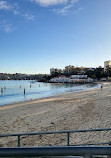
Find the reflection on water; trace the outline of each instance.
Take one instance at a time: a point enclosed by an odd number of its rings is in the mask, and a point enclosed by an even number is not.
[[[31,83],[31,81],[0,81],[0,86],[1,90],[0,95],[0,105],[3,105],[12,103],[22,101],[26,101],[26,100],[42,98],[55,95],[58,94],[68,92],[75,92],[88,89],[91,88],[93,88],[98,85],[92,84],[65,84],[59,83],[61,84],[47,83],[38,83],[40,82]]]

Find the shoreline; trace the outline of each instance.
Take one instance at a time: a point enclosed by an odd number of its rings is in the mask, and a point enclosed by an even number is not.
[[[100,85],[101,83],[96,82],[92,84],[98,85],[98,87],[95,86],[95,87],[88,88],[84,90],[79,90],[71,92],[66,92],[60,93],[53,95],[45,97],[41,97],[36,99],[32,99],[21,101],[11,103],[7,103],[7,104],[0,105],[0,109],[2,107],[12,106],[16,104],[16,105],[25,103],[28,104],[28,103],[41,100],[48,99],[59,96],[60,95],[65,95],[73,93],[78,93],[88,91],[99,88],[99,83]],[[104,83],[104,82],[103,81],[103,83]]]
[[[111,127],[111,117],[110,113],[111,109],[111,83],[104,83],[102,91],[100,87],[95,89],[80,92],[76,93],[70,93],[58,95],[51,97],[43,99],[35,100],[22,103],[19,103],[8,106],[4,106],[0,107],[0,134],[23,133],[50,131],[72,130],[81,129],[105,128]],[[39,146],[48,145],[46,146],[53,145],[66,145],[66,137],[63,133],[62,135],[51,135],[40,137],[39,136],[21,137],[21,146]],[[70,143],[74,144],[90,143],[102,142],[109,141],[110,136],[110,132],[104,132],[94,133],[81,133],[75,134],[70,136]],[[3,147],[12,146],[16,146],[16,138],[12,138],[0,138],[0,146]]]

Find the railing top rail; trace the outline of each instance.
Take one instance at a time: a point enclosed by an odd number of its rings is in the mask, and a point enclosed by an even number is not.
[[[88,132],[101,131],[110,131],[111,129],[111,128],[98,128],[94,129],[87,129],[73,130],[69,130],[59,131],[55,131],[41,132],[37,132],[27,133],[23,133],[9,134],[0,134],[0,137],[16,136],[32,135],[36,135],[47,134],[53,134],[66,133],[73,133],[84,132]]]
[[[83,147],[77,146],[73,147],[71,146],[67,147],[69,146],[62,146],[60,147],[57,146],[53,147],[24,147],[20,148],[22,147],[16,148],[0,148],[0,156],[9,156],[7,157],[16,156],[23,157],[23,156],[27,157],[26,156],[30,157],[28,156],[70,156],[74,155],[77,156],[81,156],[85,155],[84,156],[89,154],[90,155],[111,155],[111,146],[105,146],[107,147],[101,146],[97,146],[89,147],[81,146]]]

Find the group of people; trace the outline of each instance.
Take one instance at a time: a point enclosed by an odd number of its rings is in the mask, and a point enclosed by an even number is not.
[[[6,86],[3,87],[5,88],[1,87],[1,94],[3,95],[4,90],[6,90]],[[25,87],[24,89],[24,96],[25,94]],[[31,84],[30,87],[31,89]],[[21,90],[21,85],[20,88]]]

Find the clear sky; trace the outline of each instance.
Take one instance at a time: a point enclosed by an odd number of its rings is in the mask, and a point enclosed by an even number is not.
[[[59,68],[63,69],[67,65],[91,67],[103,66],[105,60],[111,60],[111,0],[0,0],[0,72],[13,73],[17,72],[22,73],[49,73],[50,68]]]

